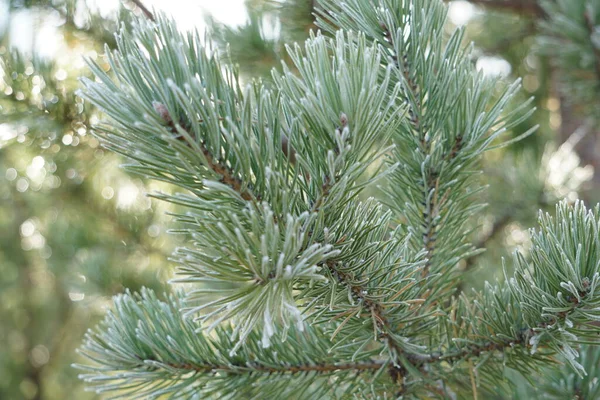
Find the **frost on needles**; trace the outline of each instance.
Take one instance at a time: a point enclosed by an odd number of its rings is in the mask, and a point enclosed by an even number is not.
[[[446,6],[438,0],[348,0],[344,2],[323,0],[317,20],[321,30],[303,44],[288,47],[292,64],[273,74],[272,88],[257,81],[241,85],[235,66],[222,63],[213,49],[204,47],[197,33],[180,34],[173,21],[159,14],[155,20],[140,20],[117,35],[118,50],[106,52],[111,72],[90,61],[96,80],[85,80],[82,95],[108,117],[95,131],[107,148],[130,158],[129,171],[180,187],[176,194],[155,194],[159,199],[180,205],[176,231],[187,235],[188,242],[173,255],[179,266],[175,282],[186,284],[162,298],[148,290],[117,296],[103,323],[89,333],[80,351],[87,361],[77,366],[92,389],[120,398],[310,398],[472,398],[471,390],[484,393],[503,383],[506,367],[527,374],[562,357],[582,377],[586,372],[577,360],[578,345],[592,341],[600,314],[600,270],[599,211],[560,203],[556,217],[540,216],[540,228],[532,233],[531,262],[516,254],[514,275],[479,292],[453,296],[460,279],[457,263],[478,251],[467,241],[473,215],[483,206],[476,203],[478,160],[484,151],[510,143],[502,135],[533,113],[529,103],[506,107],[519,89],[519,82],[506,86],[473,70],[469,47],[463,47],[463,30],[445,34]],[[363,190],[385,175],[384,196],[361,201]]]

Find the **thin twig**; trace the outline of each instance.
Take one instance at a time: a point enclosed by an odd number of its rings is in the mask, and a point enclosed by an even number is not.
[[[248,189],[244,189],[242,181],[238,178],[232,170],[215,158],[204,142],[200,142],[199,146],[207,162],[207,167],[217,174],[221,176],[220,182],[229,186],[235,190],[244,200],[256,202],[261,199],[256,196]],[[152,105],[154,109],[173,134],[177,132],[176,126],[168,110],[164,104],[155,101]],[[185,130],[190,137],[194,137],[194,135],[180,123],[181,128]],[[187,146],[191,145],[181,136],[177,136],[178,139],[185,142]]]
[[[154,22],[156,21],[155,17],[151,11],[140,1],[142,0],[129,0],[133,3],[142,11],[145,16],[145,17]]]
[[[469,372],[471,384],[473,395],[473,400],[478,400],[477,386],[474,374],[474,369],[472,361],[473,360],[469,360]]]
[[[415,354],[406,353],[392,335],[393,331],[392,325],[384,314],[384,306],[376,300],[366,296],[368,292],[365,287],[359,285],[355,285],[351,276],[340,270],[337,266],[335,261],[331,260],[324,264],[334,277],[341,283],[349,288],[353,297],[358,303],[362,303],[370,312],[369,316],[372,316],[380,333],[380,337],[388,346],[392,351],[398,355],[402,355],[412,363],[417,365],[429,360],[429,356],[423,356]]]
[[[458,362],[465,359],[469,359],[473,357],[477,357],[484,352],[503,351],[508,348],[512,348],[516,345],[524,346],[529,349],[533,346],[530,342],[530,338],[536,334],[536,329],[546,329],[550,325],[555,324],[557,319],[566,320],[571,313],[577,310],[577,308],[582,302],[581,298],[574,297],[570,301],[570,309],[557,313],[553,321],[543,321],[532,327],[522,329],[515,337],[502,339],[497,342],[490,341],[479,344],[470,345],[453,353],[431,355],[431,359],[425,362],[430,363],[439,361],[454,362]],[[585,297],[588,293],[581,291],[579,294],[580,297]],[[500,337],[496,334],[496,338]]]
[[[251,373],[260,372],[268,374],[288,374],[308,372],[325,373],[330,373],[340,371],[377,371],[387,364],[383,361],[373,360],[362,362],[335,364],[325,364],[319,363],[315,364],[293,365],[283,365],[277,366],[252,363],[244,364],[223,364],[219,365],[211,364],[181,363],[163,363],[157,360],[149,359],[145,359],[143,365],[147,367],[147,361],[152,361],[175,369],[191,371],[202,373],[209,373],[222,372],[234,374],[239,374],[244,372]]]
[[[393,380],[402,386],[401,391],[403,388],[403,379],[407,372],[404,368],[397,367],[397,357],[401,355],[405,357],[409,362],[417,367],[423,364],[423,361],[429,357],[420,355],[407,353],[400,345],[393,335],[394,330],[391,323],[384,314],[385,307],[378,301],[367,296],[368,291],[364,286],[355,284],[353,277],[338,268],[338,263],[334,260],[328,260],[323,266],[328,269],[332,276],[341,284],[349,289],[352,296],[357,303],[363,305],[369,312],[369,317],[374,321],[379,334],[379,339],[388,347],[392,354],[396,354],[396,359],[394,363],[390,364],[388,371]],[[331,189],[331,181],[326,177],[325,182],[322,187],[321,194],[311,209],[311,213],[317,212],[325,200]]]
[[[369,312],[369,318],[372,318],[379,333],[379,339],[397,356],[402,355],[410,362],[416,365],[422,364],[422,356],[408,353],[401,347],[399,342],[394,338],[392,325],[384,314],[384,306],[378,301],[367,296],[368,290],[363,286],[355,284],[353,277],[338,268],[338,263],[334,260],[328,260],[323,266],[328,269],[334,278],[341,284],[349,289],[352,296],[357,303],[362,304]],[[317,212],[320,208],[327,197],[332,186],[328,177],[326,177],[320,195],[311,208],[311,213]],[[396,362],[390,365],[390,374],[396,377],[395,381],[401,380],[407,372],[402,368],[400,369],[395,366],[397,359]]]
[[[504,215],[496,220],[495,220],[488,232],[479,239],[474,245],[476,249],[485,248],[489,241],[495,238],[512,220],[511,216],[507,215]],[[476,254],[466,259],[466,265],[463,271],[464,272],[471,270],[474,266],[474,262],[480,254]]]
[[[474,245],[475,249],[486,248],[489,241],[493,239],[511,222],[512,218],[508,215],[505,215],[494,221],[490,230],[477,241]],[[475,262],[482,253],[477,253],[465,259],[466,263],[464,268],[462,271],[463,274],[473,269]],[[457,296],[464,291],[465,283],[463,279],[457,286],[455,295]]]
[[[214,158],[211,151],[202,143],[200,146],[202,152],[207,161],[208,166],[217,174],[221,176],[220,182],[229,186],[235,190],[244,200],[256,202],[258,200],[254,194],[248,189],[243,189],[243,184],[241,180],[237,178],[231,169],[224,165]]]

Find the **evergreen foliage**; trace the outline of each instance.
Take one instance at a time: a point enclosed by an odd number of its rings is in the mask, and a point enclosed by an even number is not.
[[[516,253],[513,274],[481,291],[453,296],[460,279],[457,264],[479,251],[468,241],[473,215],[483,207],[476,202],[478,162],[484,152],[515,141],[502,135],[532,114],[529,100],[510,108],[520,82],[508,86],[474,71],[461,29],[445,36],[446,7],[438,0],[322,1],[317,25],[332,37],[313,33],[303,46],[289,47],[291,65],[274,74],[272,90],[257,81],[241,87],[237,67],[220,62],[216,51],[203,47],[198,34],[182,35],[168,18],[161,15],[119,32],[116,52],[107,51],[111,73],[90,61],[96,80],[85,80],[82,96],[105,112],[109,120],[96,130],[107,147],[132,159],[129,171],[178,186],[183,193],[155,195],[187,210],[175,215],[179,231],[192,239],[173,255],[180,265],[176,282],[185,283],[181,291],[160,301],[150,290],[118,296],[103,324],[89,333],[81,351],[87,359],[82,376],[96,390],[122,396],[202,398],[470,398],[504,385],[507,369],[527,374],[564,358],[572,370],[554,390],[574,393],[590,362],[578,359],[577,347],[593,343],[597,330],[600,274],[599,209],[587,210],[582,203],[557,205],[556,216],[540,215],[538,231],[532,231],[531,261]],[[384,198],[361,200],[364,189],[383,176],[389,177]]]

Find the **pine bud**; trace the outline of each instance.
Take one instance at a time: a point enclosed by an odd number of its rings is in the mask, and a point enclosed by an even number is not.
[[[344,128],[347,126],[348,122],[348,118],[346,114],[342,112],[340,115],[340,119],[341,127]]]
[[[152,105],[154,109],[158,114],[167,124],[171,124],[173,122],[168,110],[166,106],[160,102],[154,101],[153,100]]]
[[[286,135],[282,133],[281,136],[281,147],[283,152],[288,159],[291,164],[295,164],[296,160],[296,153],[292,146],[289,143],[289,141]]]

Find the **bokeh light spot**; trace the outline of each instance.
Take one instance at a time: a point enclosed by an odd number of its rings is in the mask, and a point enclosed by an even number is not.
[[[113,198],[114,194],[114,190],[112,187],[108,186],[107,186],[102,189],[101,194],[106,200],[109,200]]]
[[[27,220],[21,224],[20,229],[21,235],[24,237],[29,237],[33,235],[35,231],[35,224],[29,219]]]

